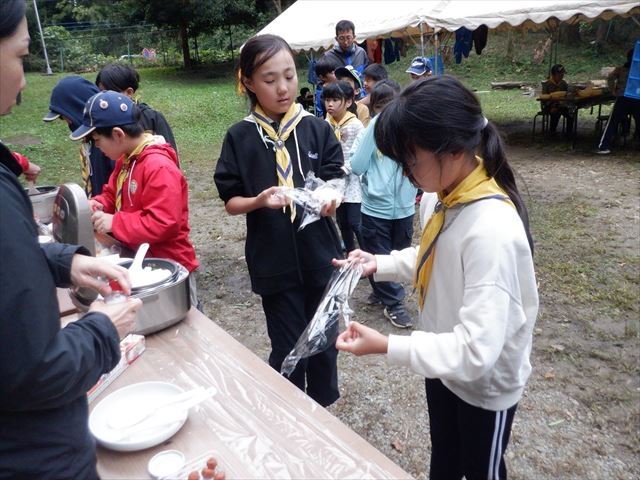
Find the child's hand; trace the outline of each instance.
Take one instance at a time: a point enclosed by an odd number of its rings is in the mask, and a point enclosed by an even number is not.
[[[257,199],[259,204],[264,208],[277,209],[285,207],[291,203],[291,202],[286,196],[281,193],[281,189],[277,186],[273,186],[264,190],[258,195]]]
[[[113,216],[115,215],[105,213],[101,210],[97,210],[92,214],[91,219],[93,223],[94,230],[100,233],[110,233],[112,230]]]
[[[339,350],[349,352],[357,356],[372,354],[386,354],[388,349],[388,337],[373,329],[365,326],[357,322],[351,321],[347,329],[337,337],[336,348]]]
[[[89,205],[92,212],[101,211],[104,209],[104,205],[97,201],[93,199],[90,199],[89,201]]]
[[[337,199],[336,201],[335,199],[330,202],[324,204],[319,214],[323,217],[331,216],[335,215],[337,208],[337,204],[338,206]]]
[[[356,261],[362,264],[363,269],[362,276],[368,276],[375,273],[377,270],[377,263],[375,255],[363,251],[359,249],[349,252],[347,259],[332,259],[332,264],[336,267],[341,267],[345,264],[350,261]]]
[[[32,162],[29,162],[28,167],[24,172],[25,179],[31,182],[35,182],[38,176],[41,172],[41,168],[37,165]]]

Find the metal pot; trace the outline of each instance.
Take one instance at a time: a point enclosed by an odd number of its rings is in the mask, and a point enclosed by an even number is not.
[[[143,304],[137,315],[135,333],[146,335],[166,328],[180,321],[185,318],[191,306],[188,277],[189,273],[185,267],[172,260],[153,258],[143,260],[143,267],[148,266],[168,269],[173,272],[169,278],[156,285],[152,285],[132,291],[131,297],[140,298]],[[74,305],[81,311],[86,312],[97,295],[95,291],[87,289],[72,289],[68,292]],[[128,260],[123,263],[123,267],[130,264],[133,260]]]
[[[25,191],[28,195],[33,207],[34,213],[42,223],[46,224],[51,223],[53,216],[54,201],[58,192],[58,186],[38,186],[34,188],[38,191],[38,194],[29,195],[29,189],[25,189]]]

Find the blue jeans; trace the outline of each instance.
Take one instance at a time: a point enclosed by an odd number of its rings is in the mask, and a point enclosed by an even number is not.
[[[405,218],[392,220],[377,218],[363,213],[361,227],[362,249],[372,254],[388,254],[393,250],[400,250],[411,246],[413,231],[413,215]],[[375,295],[388,307],[395,306],[403,302],[405,295],[404,287],[400,283],[392,282],[376,282],[371,275],[369,279]]]

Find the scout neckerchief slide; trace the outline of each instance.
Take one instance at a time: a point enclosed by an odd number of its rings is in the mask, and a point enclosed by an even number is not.
[[[117,176],[117,187],[115,201],[116,211],[120,211],[123,203],[123,186],[130,172],[130,168],[131,160],[142,152],[145,147],[156,142],[153,135],[149,133],[144,133],[142,142],[124,159],[123,164]]]
[[[279,186],[283,186],[294,188],[293,173],[293,169],[290,156],[285,144],[286,141],[303,117],[303,109],[301,104],[293,103],[285,114],[280,123],[278,132],[275,131],[269,118],[258,104],[251,113],[256,122],[264,131],[274,143],[274,149],[276,156],[276,170]],[[291,222],[295,221],[296,209],[292,201],[290,205],[291,213]]]
[[[495,198],[508,202],[514,209],[515,207],[504,190],[499,186],[493,177],[489,177],[481,158],[476,156],[479,165],[451,192],[445,196],[442,192],[438,192],[439,201],[422,234],[417,258],[415,282],[414,286],[419,292],[418,298],[420,309],[423,309],[434,260],[436,242],[444,224],[446,210],[458,205],[468,204],[482,199]]]
[[[357,117],[351,112],[346,112],[342,119],[337,123],[332,116],[328,115],[328,120],[333,129],[334,133],[339,142],[341,139],[341,127],[345,125],[354,118]]]

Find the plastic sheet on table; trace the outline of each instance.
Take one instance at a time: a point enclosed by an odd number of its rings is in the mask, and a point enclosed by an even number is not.
[[[144,355],[104,393],[137,381],[161,380],[175,384],[186,390],[200,386],[217,388],[218,394],[192,409],[184,426],[170,441],[172,446],[160,445],[149,450],[124,454],[99,448],[99,474],[104,478],[132,478],[129,465],[147,462],[157,452],[168,448],[180,450],[188,460],[197,459],[205,449],[217,459],[228,480],[241,479],[299,479],[306,478],[377,479],[408,478],[401,469],[338,421],[311,399],[279,375],[271,375],[272,368],[234,340],[209,319],[192,309],[187,320],[146,338],[147,349]]]
[[[339,330],[338,324],[340,319],[344,320],[345,326],[348,326],[351,313],[353,313],[348,304],[348,300],[357,285],[363,270],[361,263],[350,261],[334,271],[319,305],[313,318],[298,340],[293,349],[283,362],[280,373],[287,376],[291,375],[300,359],[309,357],[325,350],[330,346],[335,344]]]

